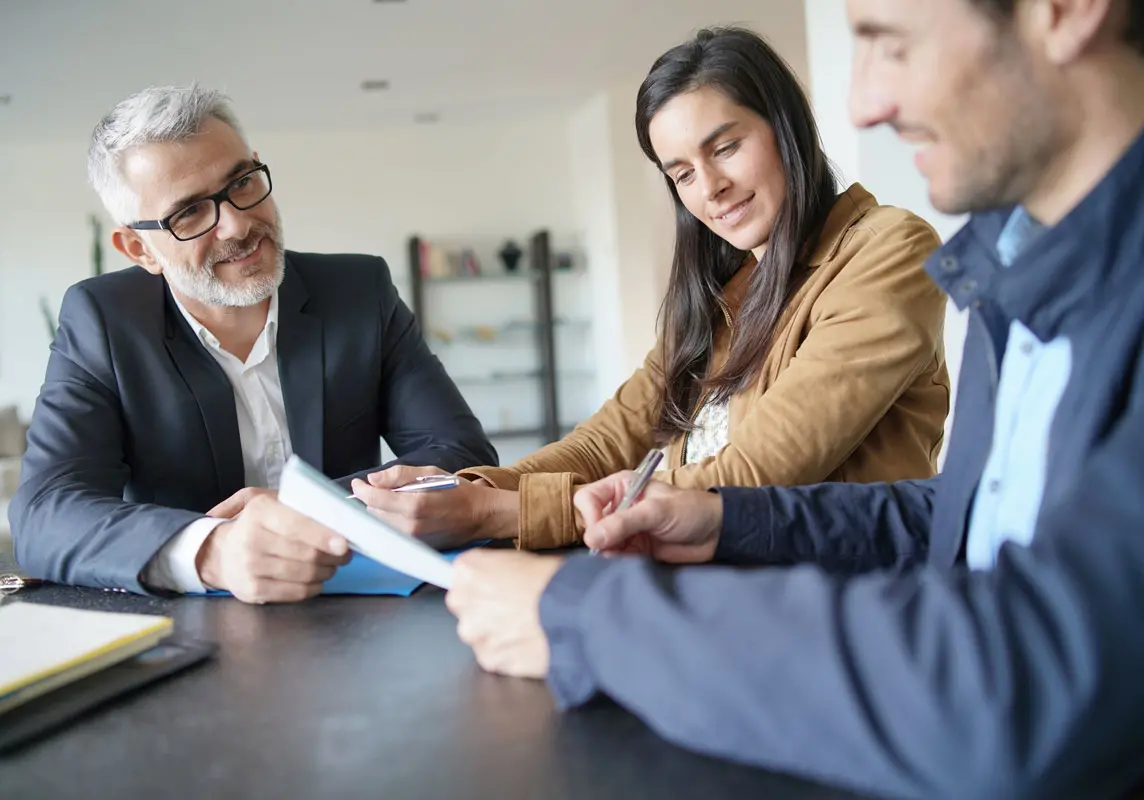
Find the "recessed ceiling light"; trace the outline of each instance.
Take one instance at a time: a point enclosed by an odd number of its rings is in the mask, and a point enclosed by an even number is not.
[[[390,89],[390,82],[386,79],[366,79],[361,82],[361,87],[363,91],[382,91]]]
[[[414,116],[414,122],[421,124],[433,124],[440,121],[440,115],[433,112],[428,112],[426,113],[419,113]]]

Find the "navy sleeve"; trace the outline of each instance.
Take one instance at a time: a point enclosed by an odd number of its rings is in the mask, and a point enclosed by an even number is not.
[[[138,579],[142,569],[169,539],[202,515],[189,511],[123,501],[123,493],[130,471],[124,459],[124,426],[103,322],[95,303],[84,288],[77,285],[66,292],[43,386],[31,422],[19,487],[11,503],[9,513],[17,562],[29,575],[59,583],[147,592]]]
[[[1144,612],[1144,409],[1136,408],[1087,458],[1075,491],[1045,504],[1032,545],[1005,544],[992,571],[941,573],[926,567],[846,576],[809,565],[781,568],[692,567],[672,569],[639,559],[572,558],[557,574],[541,601],[542,622],[553,646],[549,683],[561,706],[572,706],[601,691],[632,711],[667,739],[704,753],[841,785],[880,796],[959,797],[1097,797],[1123,793],[1144,775],[1144,638],[1138,631]],[[874,533],[861,527],[853,535],[868,540]]]
[[[788,565],[811,562],[828,569],[852,572],[923,563],[927,555],[933,500],[939,478],[883,484],[828,483],[794,488],[721,487],[718,491],[723,501],[723,524],[715,559],[719,563],[746,565]]]
[[[384,328],[381,332],[382,369],[380,374],[382,435],[397,457],[395,461],[343,478],[341,482],[347,485],[355,477],[365,478],[370,472],[396,464],[419,466],[435,466],[451,473],[472,466],[498,466],[497,453],[467,403],[439,360],[428,348],[412,312],[399,297],[386,266],[383,261],[380,273]]]

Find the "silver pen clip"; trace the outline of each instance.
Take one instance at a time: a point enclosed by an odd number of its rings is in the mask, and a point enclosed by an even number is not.
[[[23,589],[31,588],[39,586],[45,582],[40,579],[23,577],[13,573],[0,574],[0,595],[6,595],[13,594]]]
[[[0,577],[0,596],[4,596],[14,594],[24,587],[25,583],[23,579],[19,576],[14,574],[2,574]]]

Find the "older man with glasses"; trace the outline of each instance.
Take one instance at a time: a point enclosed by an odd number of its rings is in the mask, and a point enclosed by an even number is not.
[[[95,128],[89,153],[89,178],[110,214],[121,223],[112,234],[113,246],[139,266],[81,282],[69,289],[28,438],[22,481],[9,511],[18,562],[29,575],[58,582],[140,592],[226,590],[249,602],[295,601],[314,595],[349,557],[346,540],[278,503],[274,494],[285,461],[294,453],[332,477],[348,480],[378,469],[382,436],[404,463],[454,470],[495,461],[496,453],[453,383],[427,348],[411,313],[399,298],[383,259],[360,255],[314,255],[286,251],[269,168],[250,148],[224,95],[192,85],[148,89],[122,101]]]

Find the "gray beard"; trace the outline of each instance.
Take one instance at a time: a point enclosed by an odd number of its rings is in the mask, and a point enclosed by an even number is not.
[[[163,273],[171,287],[181,295],[197,303],[211,307],[248,307],[256,305],[270,298],[282,283],[284,276],[284,249],[281,244],[282,226],[279,217],[273,243],[277,250],[274,268],[271,274],[243,281],[241,285],[231,286],[219,280],[214,271],[214,264],[193,269],[170,262],[160,253],[152,253],[163,269]]]

